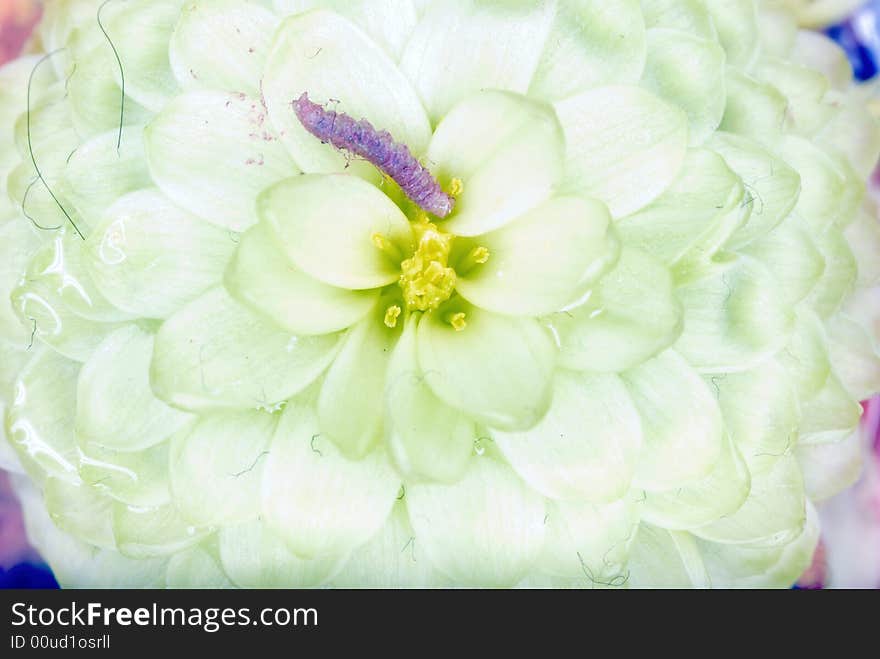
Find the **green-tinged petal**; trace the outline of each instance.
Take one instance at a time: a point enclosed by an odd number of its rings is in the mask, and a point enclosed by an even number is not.
[[[712,585],[695,540],[691,534],[679,531],[671,531],[642,522],[639,527],[630,552],[628,583],[633,588],[707,588]]]
[[[735,512],[706,525],[693,530],[694,534],[709,541],[736,544],[748,543],[768,547],[785,545],[797,538],[803,529],[806,518],[804,483],[796,458],[790,454],[781,458],[766,472],[752,475],[750,492],[742,506]]]
[[[727,164],[741,179],[746,191],[743,205],[751,209],[748,219],[733,235],[726,244],[733,248],[745,245],[769,232],[785,218],[797,203],[801,187],[799,174],[779,158],[775,157],[759,143],[750,139],[728,133],[716,132],[706,145],[723,157]]]
[[[169,43],[168,58],[178,85],[185,90],[204,88],[244,92],[252,96],[259,93],[258,85],[278,20],[274,13],[254,2],[240,2],[236,0],[198,0],[184,4]]]
[[[857,428],[862,412],[862,408],[857,399],[848,392],[835,374],[831,373],[826,380],[824,386],[812,397],[802,402],[802,414],[799,443],[804,444],[818,444],[841,441]]]
[[[564,147],[562,130],[551,106],[509,92],[485,91],[470,96],[455,105],[444,117],[434,133],[427,154],[428,163],[437,163],[436,174],[443,185],[455,177],[463,182],[463,192],[458,196],[453,213],[441,226],[446,230],[462,236],[473,236],[497,229],[547,200],[561,177]]]
[[[548,332],[533,319],[500,316],[471,307],[466,313],[467,328],[458,332],[437,312],[423,318],[418,330],[418,351],[419,363],[427,383],[438,397],[452,407],[462,410],[488,425],[508,429],[523,429],[531,427],[544,415],[550,404],[550,385],[556,357],[556,348]]]
[[[717,34],[710,15],[707,11],[704,0],[641,0],[641,8],[646,25],[650,28],[656,27],[676,29],[706,38],[716,38]]]
[[[20,216],[0,226],[0,244],[7,246],[4,252],[4,258],[0,260],[0,333],[4,339],[19,345],[23,349],[29,345],[32,329],[32,322],[23,323],[20,317],[16,314],[10,298],[11,292],[17,287],[28,264],[40,244],[39,239],[26,219]]]
[[[645,24],[638,0],[564,0],[558,4],[556,15],[539,62],[529,88],[529,94],[537,98],[555,101],[592,87],[613,83],[624,84],[637,83],[642,72],[646,56]]]
[[[91,320],[111,322],[130,320],[132,315],[113,306],[99,291],[88,271],[86,245],[78,236],[67,234],[57,234],[35,254],[29,266],[28,278],[39,279],[50,290],[57,292],[65,309],[80,317]]]
[[[751,480],[748,468],[733,441],[725,438],[720,456],[711,473],[698,481],[673,490],[653,492],[647,492],[642,513],[643,520],[666,529],[692,529],[706,524],[735,511],[742,505],[749,493]]]
[[[714,586],[721,588],[790,588],[811,563],[819,537],[819,518],[813,506],[807,501],[806,508],[806,521],[803,529],[797,537],[783,546],[746,545],[708,542],[701,539],[697,541]]]
[[[387,366],[387,383],[385,387],[385,406],[388,422],[386,429],[391,454],[399,470],[410,480],[426,479],[447,482],[456,482],[467,468],[474,450],[477,433],[474,422],[464,413],[445,404],[433,393],[419,367],[417,348],[417,334],[418,316],[411,316]]]
[[[318,8],[329,9],[344,16],[359,26],[395,60],[399,59],[418,21],[417,0],[273,0],[272,4],[279,13],[283,15],[299,13]]]
[[[44,236],[55,232],[75,234],[80,239],[77,229],[85,235],[88,233],[88,226],[73,204],[64,197],[63,182],[60,176],[42,169],[43,180],[37,175],[29,158],[19,163],[10,173],[6,181],[8,185],[8,194],[14,208],[9,210],[11,217],[22,216],[20,221],[30,224],[35,233]]]
[[[752,0],[706,0],[706,6],[709,11],[718,34],[719,39],[727,54],[727,60],[730,65],[742,68],[748,68],[760,52],[760,35],[756,2]]]
[[[173,589],[199,589],[210,588],[223,589],[232,588],[233,586],[213,555],[199,545],[174,554],[170,559],[168,563],[166,578],[167,587]]]
[[[793,312],[784,299],[780,286],[766,268],[756,260],[743,256],[727,255],[722,259],[717,258],[698,271],[690,273],[687,280],[675,290],[684,310],[684,329],[675,347],[694,367],[703,372],[732,372],[745,370],[774,354],[785,345],[790,335],[793,323]]]
[[[841,229],[831,226],[821,235],[813,234],[814,243],[825,259],[825,268],[822,276],[805,299],[805,303],[815,311],[821,318],[827,318],[834,314],[855,287],[858,275],[858,263]]]
[[[133,507],[122,503],[115,503],[112,510],[112,525],[114,537],[121,554],[138,559],[172,555],[196,544],[203,540],[209,530],[196,528],[181,516],[175,506],[171,503],[156,507],[148,508]]]
[[[855,220],[843,231],[848,244],[856,259],[858,275],[857,288],[866,288],[880,284],[880,224],[876,212],[870,212],[866,209],[862,209],[856,216]]]
[[[400,264],[376,247],[373,239],[376,234],[382,235],[403,253],[412,249],[412,232],[407,218],[393,202],[377,188],[354,176],[338,174],[334,175],[308,175],[287,179],[273,186],[260,196],[258,204],[260,219],[270,227],[281,248],[292,264],[307,274],[329,285],[352,289],[369,289],[393,283],[400,277]]]
[[[430,5],[413,32],[401,58],[401,69],[414,84],[433,122],[437,122],[457,103],[473,93],[487,89],[496,89],[525,93],[538,66],[555,14],[554,3],[498,3],[491,0],[454,0]]]
[[[278,180],[298,173],[276,133],[268,123],[266,110],[259,99],[249,97],[244,94],[205,90],[186,93],[175,97],[145,129],[145,151],[152,178],[163,192],[177,204],[211,223],[241,232],[256,222],[256,199],[259,192]]]
[[[50,519],[42,498],[32,483],[19,483],[16,488],[25,510],[25,522],[29,540],[39,551],[42,557],[51,565],[54,574],[63,588],[155,588],[164,586],[166,559],[134,560],[123,556],[115,550],[104,550],[83,542],[58,528]]]
[[[144,147],[142,137],[126,134],[117,150],[118,132],[112,131],[97,136],[83,143],[72,156],[65,170],[60,186],[62,192],[90,227],[98,226],[106,209],[120,197],[135,190],[150,187],[152,184],[144,156]]]
[[[688,118],[690,144],[695,145],[703,143],[720,124],[725,108],[725,52],[716,41],[676,30],[654,28],[647,31],[648,55],[642,81],[646,88],[685,111]]]
[[[314,587],[322,584],[339,571],[341,560],[336,557],[325,557],[309,560],[297,557],[288,547],[286,543],[265,524],[259,521],[253,521],[224,527],[219,531],[219,547],[222,569],[236,585],[243,588],[295,588]]]
[[[102,341],[120,325],[113,323],[105,323],[82,318],[71,312],[62,299],[57,286],[49,277],[40,277],[36,275],[34,279],[27,279],[25,283],[12,291],[11,296],[12,303],[23,325],[31,327],[31,336],[47,344],[66,357],[83,362],[87,360]]]
[[[298,120],[290,104],[306,92],[313,102],[326,103],[334,99],[340,101],[333,108],[353,117],[370,121],[374,127],[391,131],[396,140],[406,144],[417,157],[425,153],[431,130],[427,115],[416,92],[392,59],[357,26],[338,14],[322,10],[315,10],[287,18],[278,29],[263,73],[262,88],[270,119],[298,165],[305,172],[338,172],[348,167],[349,162],[345,156],[309,133]],[[378,172],[370,164],[354,161],[350,171],[378,181]]]
[[[451,584],[433,568],[409,523],[405,505],[397,503],[385,524],[369,542],[355,550],[340,573],[332,579],[334,587],[349,588],[424,588]]]
[[[797,440],[800,411],[795,385],[788,371],[775,360],[769,360],[747,372],[709,376],[707,381],[717,395],[726,429],[752,473],[763,473],[779,459],[792,451]]]
[[[678,177],[661,196],[648,206],[618,222],[615,227],[623,242],[648,252],[670,265],[682,259],[695,260],[712,256],[731,234],[748,216],[748,210],[741,207],[744,189],[739,178],[716,153],[703,149],[693,149],[688,151]]]
[[[47,348],[34,348],[36,352],[14,382],[14,397],[6,412],[6,426],[8,439],[32,477],[39,482],[44,473],[59,479],[77,481],[77,445],[73,430],[74,426],[76,386],[80,365]]]
[[[473,461],[466,475],[455,484],[413,484],[407,487],[406,501],[417,542],[427,555],[432,565],[459,585],[500,587],[513,585],[523,578],[540,555],[545,535],[545,508],[543,500],[517,477],[512,470],[489,457],[483,457]]]
[[[385,523],[400,489],[400,480],[382,450],[377,450],[360,460],[352,461],[345,458],[333,444],[322,437],[315,410],[303,403],[291,403],[285,410],[275,433],[266,461],[262,487],[263,518],[298,556],[306,558],[347,554],[353,549],[369,540]]]
[[[79,145],[80,139],[72,123],[70,108],[64,101],[64,93],[63,82],[54,84],[46,98],[38,102],[32,101],[30,111],[20,114],[14,125],[14,134],[16,146],[21,159],[27,164],[29,174],[36,175],[32,161],[36,161],[39,168],[47,180],[54,181],[63,171],[70,155]]]
[[[540,567],[555,576],[574,578],[590,587],[621,586],[626,583],[626,567],[630,545],[637,532],[641,507],[637,493],[631,493],[622,499],[603,505],[598,505],[581,502],[553,502],[547,504],[546,537],[540,562]]]
[[[758,15],[758,26],[760,34],[760,44],[762,54],[767,54],[778,57],[783,57],[791,53],[797,35],[800,31],[795,17],[783,3],[779,5],[761,2],[757,7]]]
[[[322,384],[317,406],[321,430],[334,442],[345,455],[354,458],[362,457],[373,448],[382,436],[385,409],[384,397],[389,359],[399,333],[388,328],[383,324],[385,309],[380,303],[348,333],[338,354],[329,368]]]
[[[137,451],[149,448],[167,438],[190,420],[189,415],[169,407],[155,397],[150,386],[149,375],[154,343],[154,335],[133,325],[126,325],[113,332],[98,347],[80,371],[77,388],[76,405],[76,431],[79,444],[84,447],[94,444],[109,450]]]
[[[221,287],[210,290],[166,321],[157,335],[151,369],[151,383],[157,396],[172,405],[195,410],[216,408],[271,409],[311,384],[332,360],[336,350],[338,336],[299,337],[283,331],[235,303]]]
[[[613,86],[593,89],[555,104],[565,135],[566,146],[564,190],[584,192],[605,202],[615,218],[623,217],[643,208],[660,196],[676,178],[686,156],[688,137],[687,118],[684,112],[639,87]]]
[[[643,441],[634,483],[639,487],[654,490],[669,490],[700,479],[709,474],[718,460],[723,446],[722,420],[720,412],[709,388],[681,356],[671,350],[667,351],[622,375],[641,416],[643,432]]]
[[[786,117],[787,99],[780,91],[770,84],[762,82],[737,69],[728,69],[726,80],[726,104],[723,118],[720,125],[721,130],[771,144],[775,143],[780,138],[785,125]]]
[[[784,58],[767,56],[759,59],[754,69],[754,74],[757,78],[775,86],[788,100],[785,120],[786,126],[791,132],[807,136],[811,136],[826,123],[835,110],[823,101],[829,86],[829,81],[822,73]]]
[[[876,338],[859,323],[844,314],[837,314],[828,324],[830,358],[836,374],[847,391],[857,400],[866,400],[880,391],[880,353]]]
[[[792,335],[787,346],[777,357],[789,373],[796,388],[799,400],[804,401],[816,395],[825,384],[831,370],[824,325],[820,319],[809,309],[800,306],[797,311]]]
[[[5,171],[16,154],[11,151],[7,151],[6,147],[13,144],[14,136],[10,128],[27,108],[27,90],[30,84],[32,100],[38,101],[55,81],[56,77],[48,61],[34,72],[34,68],[40,60],[42,56],[30,54],[11,60],[0,67],[0,126],[4,127],[0,136],[0,171]],[[0,192],[4,189],[0,183]]]
[[[842,95],[830,98],[839,104],[839,111],[832,117],[819,134],[818,138],[821,142],[834,148],[848,159],[861,178],[867,178],[875,167],[880,153],[880,126],[867,105],[857,97],[852,98]]]
[[[802,444],[798,446],[795,454],[803,474],[805,490],[811,501],[820,502],[835,496],[857,482],[862,472],[863,461],[862,434],[857,431],[839,441],[819,444]]]
[[[45,505],[54,524],[76,538],[105,549],[116,549],[113,528],[113,500],[102,495],[99,490],[84,483],[76,483],[50,476],[43,485],[43,492],[45,499]]]
[[[248,411],[204,416],[189,432],[181,433],[173,441],[168,468],[174,501],[182,516],[194,524],[201,526],[214,526],[251,520],[260,513],[260,486],[277,418],[264,412]]]
[[[112,130],[114,134],[114,145],[131,140],[137,142],[138,138],[133,136],[140,132],[140,128],[149,118],[150,112],[127,93],[124,98],[119,77],[119,64],[107,39],[98,29],[76,32],[68,45],[74,62],[65,83],[71,119],[78,133],[84,137],[93,137]],[[120,125],[123,138],[119,143]]]
[[[118,200],[106,212],[103,221],[90,236],[86,243],[86,261],[91,277],[103,295],[119,308],[141,317],[166,318],[222,280],[223,272],[235,249],[237,237],[178,208],[156,188],[131,192]]]
[[[637,249],[625,247],[615,267],[600,280],[584,303],[573,309],[555,314],[549,319],[560,343],[560,361],[565,367],[580,370],[617,372],[636,366],[671,345],[677,338],[681,328],[681,308],[675,296],[673,280],[669,270],[651,256]]]
[[[614,263],[619,253],[619,243],[610,226],[612,220],[604,204],[580,197],[555,197],[502,228],[477,238],[478,245],[489,249],[490,257],[484,265],[477,265],[457,279],[456,290],[470,302],[482,308],[499,313],[536,316],[555,312],[577,299]]]
[[[771,272],[780,286],[780,293],[787,304],[794,305],[807,295],[822,276],[825,268],[824,258],[814,244],[809,231],[798,214],[792,213],[779,225],[759,240],[752,242],[741,251],[760,262]]]
[[[551,408],[537,425],[523,432],[515,433],[495,431],[493,435],[502,453],[517,473],[533,488],[545,496],[555,499],[606,502],[621,498],[628,490],[635,471],[642,442],[642,427],[638,412],[626,388],[616,375],[587,375],[561,371],[555,377]]]
[[[133,452],[106,449],[93,445],[86,447],[87,452],[81,450],[79,469],[79,474],[82,481],[118,501],[136,507],[154,507],[167,503],[170,499],[168,479],[168,462],[170,442],[163,442],[145,450]]]
[[[300,271],[292,265],[274,242],[274,235],[269,227],[261,223],[251,228],[241,237],[238,249],[225,277],[225,284],[231,295],[239,301],[268,316],[280,326],[296,334],[315,335],[342,330],[356,323],[375,307],[379,294],[378,290],[355,291],[326,284]]]
[[[131,95],[137,102],[155,112],[159,111],[178,89],[168,61],[168,44],[180,11],[181,2],[177,0],[135,0],[123,4],[108,19],[104,29],[123,63],[122,70],[116,69],[114,74],[118,83],[123,85],[123,76],[127,94]]]
[[[822,33],[811,30],[798,30],[793,43],[793,49],[787,54],[793,61],[810,68],[824,75],[833,88],[846,92],[853,78],[853,70],[846,53],[835,41]]]
[[[794,136],[786,136],[781,145],[781,154],[789,165],[798,171],[801,181],[801,192],[795,209],[814,233],[821,233],[833,224],[844,226],[854,219],[858,204],[863,194],[863,182],[857,179],[848,164],[841,158],[836,158],[822,150],[806,139]]]

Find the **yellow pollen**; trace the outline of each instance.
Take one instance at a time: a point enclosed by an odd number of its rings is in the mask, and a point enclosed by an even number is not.
[[[486,247],[482,246],[478,246],[473,249],[470,254],[470,258],[477,264],[485,264],[489,259],[490,255],[490,251]]]
[[[392,329],[396,327],[398,319],[402,312],[402,308],[396,305],[391,305],[386,311],[384,318],[384,323],[387,327]]]
[[[463,181],[459,178],[453,178],[450,183],[449,195],[453,197],[457,197],[461,195],[463,191]]]
[[[393,243],[383,234],[375,231],[370,237],[374,246],[387,254],[392,259],[396,261],[403,257],[399,248]]]
[[[413,223],[413,230],[418,243],[414,256],[401,262],[401,274],[399,282],[407,308],[411,310],[426,311],[435,309],[441,304],[450,298],[455,288],[456,280],[455,271],[447,265],[452,238],[450,234],[441,233],[435,225],[429,222]]]
[[[467,326],[466,315],[464,312],[456,312],[458,313],[451,314],[448,319],[449,324],[453,327],[456,332],[464,330]]]

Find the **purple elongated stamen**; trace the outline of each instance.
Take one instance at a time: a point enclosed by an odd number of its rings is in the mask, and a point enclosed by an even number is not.
[[[295,114],[307,131],[325,143],[329,143],[339,149],[343,149],[367,160],[397,183],[406,195],[422,209],[440,218],[444,218],[453,210],[455,199],[444,191],[434,177],[410,152],[406,145],[395,141],[386,130],[378,131],[367,119],[357,120],[344,113],[326,110],[321,106],[309,100],[307,91],[292,103]]]

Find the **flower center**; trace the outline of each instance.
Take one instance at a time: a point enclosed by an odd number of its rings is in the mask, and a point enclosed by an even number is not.
[[[448,264],[452,235],[440,231],[436,225],[425,220],[412,225],[417,247],[412,257],[402,261],[399,284],[403,292],[403,297],[408,310],[427,311],[436,309],[444,302],[449,299],[454,291],[456,282],[456,273]]]

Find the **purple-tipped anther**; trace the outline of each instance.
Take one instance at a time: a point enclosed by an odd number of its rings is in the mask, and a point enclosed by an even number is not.
[[[406,195],[423,210],[443,219],[453,210],[455,199],[444,191],[433,176],[411,153],[406,145],[395,141],[386,130],[378,131],[365,119],[358,121],[344,113],[326,110],[321,106],[309,100],[307,93],[303,93],[293,104],[295,114],[306,130],[322,141],[361,157],[371,163],[397,183]]]

